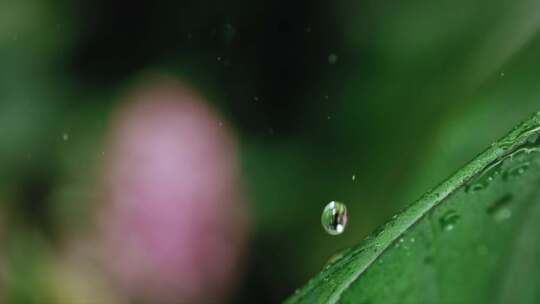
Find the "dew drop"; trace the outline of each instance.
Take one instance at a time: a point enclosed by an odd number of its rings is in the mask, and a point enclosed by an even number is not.
[[[337,252],[330,257],[327,262],[327,267],[328,267],[332,264],[336,263],[337,261],[341,259],[347,254],[350,252],[351,252],[351,248],[346,248],[348,249],[344,249]]]
[[[333,235],[338,235],[344,232],[346,226],[348,221],[348,217],[347,210],[346,206],[342,203],[334,201],[329,202],[323,210],[321,217],[321,222],[323,227],[328,234]]]
[[[520,176],[526,172],[529,168],[530,167],[530,163],[529,162],[525,162],[510,168],[504,172],[502,178],[506,181]]]
[[[487,184],[485,183],[474,183],[476,184],[467,185],[465,189],[465,192],[469,193],[470,192],[475,193],[473,192],[477,192],[483,190],[487,187]]]
[[[450,231],[454,229],[456,224],[460,217],[454,210],[448,210],[439,220],[440,225],[442,230],[445,231]]]
[[[512,214],[512,212],[510,208],[509,207],[511,201],[513,197],[511,194],[507,194],[502,197],[493,203],[488,207],[486,211],[488,215],[489,215],[497,222],[501,222],[510,218]]]

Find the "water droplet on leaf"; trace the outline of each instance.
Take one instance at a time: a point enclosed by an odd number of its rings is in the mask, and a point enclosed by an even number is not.
[[[511,217],[512,213],[511,208],[510,210],[509,205],[513,197],[511,194],[507,194],[502,197],[493,203],[488,207],[486,211],[495,221],[500,222],[508,219]]]
[[[529,168],[530,167],[530,163],[529,162],[525,162],[523,163],[515,166],[506,170],[503,174],[502,178],[506,181],[510,179],[516,178],[520,176],[526,172]]]
[[[439,220],[440,225],[442,230],[445,231],[449,231],[453,230],[456,224],[460,217],[454,210],[450,210],[443,214],[443,215]]]
[[[348,220],[347,207],[342,203],[334,201],[328,203],[323,210],[321,217],[321,221],[322,225],[326,232],[332,235],[338,235],[344,232],[345,228],[347,224]]]

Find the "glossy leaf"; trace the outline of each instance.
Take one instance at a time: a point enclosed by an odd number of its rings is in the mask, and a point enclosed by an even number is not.
[[[362,304],[423,303],[537,303],[540,299],[540,292],[536,282],[540,280],[540,245],[537,232],[540,228],[540,111],[530,119],[518,126],[508,135],[494,144],[447,180],[426,194],[377,230],[363,242],[332,257],[322,271],[305,286],[288,299],[287,303],[358,303]]]

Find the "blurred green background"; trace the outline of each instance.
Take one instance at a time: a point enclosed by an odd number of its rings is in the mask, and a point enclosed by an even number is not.
[[[109,119],[126,90],[152,72],[166,73],[187,81],[221,110],[237,132],[252,224],[243,278],[228,303],[274,303],[282,300],[318,272],[333,252],[359,242],[386,219],[448,176],[540,106],[540,2],[533,0],[341,1],[152,1],[130,2],[104,0],[84,1],[1,0],[0,11],[0,279],[0,303],[41,303],[40,297],[49,293],[48,284],[41,284],[42,269],[55,256],[66,232],[83,229],[92,210],[92,188]],[[320,225],[321,208],[332,199],[345,202],[349,209],[349,226],[344,234],[336,237],[325,234]]]

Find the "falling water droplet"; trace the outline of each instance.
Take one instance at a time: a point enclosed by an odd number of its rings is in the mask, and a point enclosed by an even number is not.
[[[63,133],[62,138],[64,141],[70,140],[69,139],[69,134],[67,133]]]
[[[352,177],[352,181],[354,182],[356,178],[355,174],[353,174]]]
[[[335,54],[333,53],[329,55],[328,58],[328,62],[331,64],[335,64],[337,62],[338,56]]]
[[[233,25],[229,23],[226,23],[222,25],[220,31],[220,37],[223,42],[227,44],[230,44],[233,40],[236,34],[236,30],[234,26]]]
[[[440,225],[442,230],[445,231],[450,231],[454,229],[456,224],[460,217],[454,210],[448,210],[439,220]]]
[[[348,217],[347,210],[346,206],[342,203],[334,201],[329,202],[323,210],[321,217],[321,221],[322,225],[326,232],[332,235],[338,235],[344,232],[346,226],[348,221]]]

